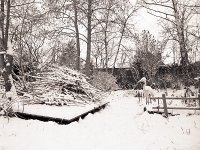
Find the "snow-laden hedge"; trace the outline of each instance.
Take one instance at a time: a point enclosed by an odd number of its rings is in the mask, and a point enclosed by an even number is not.
[[[117,84],[116,85],[117,80],[116,79],[113,75],[106,72],[98,72],[93,75],[92,84],[97,88],[101,90],[106,91],[115,90],[119,88]]]

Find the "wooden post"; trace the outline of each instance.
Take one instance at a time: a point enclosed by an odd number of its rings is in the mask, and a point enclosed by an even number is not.
[[[200,92],[198,95],[199,106],[200,108]]]
[[[139,103],[142,102],[142,95],[139,95],[142,93],[138,92],[139,102]]]
[[[198,86],[198,94],[200,94],[200,79],[199,77]]]
[[[162,94],[163,103],[165,115],[167,118],[168,116],[167,104],[165,94]]]

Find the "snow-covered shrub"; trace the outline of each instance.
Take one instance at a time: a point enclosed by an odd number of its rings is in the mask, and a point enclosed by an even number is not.
[[[164,89],[168,88],[172,88],[178,90],[182,89],[183,87],[183,83],[179,77],[171,75],[172,74],[166,74],[166,75],[159,79],[159,83],[158,83],[161,89],[162,88],[166,88]]]
[[[92,80],[92,84],[97,88],[101,90],[106,91],[115,90],[119,88],[117,84],[116,85],[117,80],[116,79],[113,75],[106,72],[96,72],[98,73],[94,73]]]

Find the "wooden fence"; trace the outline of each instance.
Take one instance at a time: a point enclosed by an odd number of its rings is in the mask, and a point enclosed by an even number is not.
[[[188,110],[200,110],[200,95],[199,93],[197,98],[183,97],[178,98],[176,97],[166,97],[165,94],[162,94],[162,97],[152,97],[151,96],[150,101],[153,100],[155,101],[156,99],[158,103],[158,106],[157,107],[153,107],[153,109],[157,109],[159,113],[160,109],[164,109],[165,116],[168,117],[168,109],[173,109]],[[173,100],[186,100],[184,101],[189,100],[194,100],[196,104],[196,101],[198,101],[199,106],[197,107],[168,107],[167,104],[167,100],[170,100],[168,99]],[[164,101],[163,102],[163,107],[160,107],[160,100]]]

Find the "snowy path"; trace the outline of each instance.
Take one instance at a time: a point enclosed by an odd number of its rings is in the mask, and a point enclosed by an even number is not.
[[[133,97],[124,95],[124,91],[119,91],[109,96],[110,101],[110,105],[100,112],[93,115],[90,114],[83,120],[66,125],[59,125],[53,122],[42,122],[34,120],[29,120],[27,121],[15,118],[10,119],[9,124],[5,118],[0,117],[0,150],[56,150],[54,149],[63,150],[129,150],[156,150],[177,149],[200,150],[200,116],[194,116],[190,117],[182,116],[166,119],[159,115],[150,115],[146,113],[143,113],[143,109],[137,103],[137,99]]]

